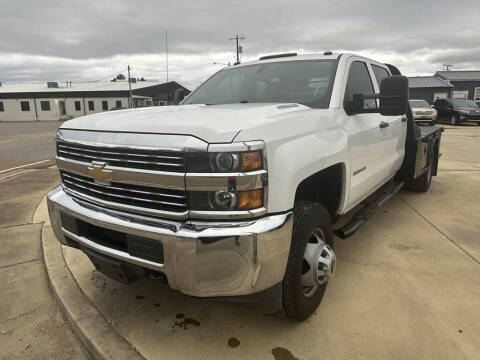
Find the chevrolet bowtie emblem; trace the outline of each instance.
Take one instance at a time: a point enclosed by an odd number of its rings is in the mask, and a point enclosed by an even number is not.
[[[112,171],[103,169],[106,165],[106,163],[104,162],[97,161],[93,161],[91,167],[88,167],[88,174],[94,179],[95,183],[103,183],[107,184],[110,182],[112,175]]]

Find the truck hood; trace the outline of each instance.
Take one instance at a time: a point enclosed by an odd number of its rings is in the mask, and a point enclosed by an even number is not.
[[[311,111],[311,108],[298,104],[260,104],[241,104],[207,105],[199,104],[175,106],[155,107],[123,110],[99,113],[81,117],[65,122],[60,128],[65,129],[72,129],[98,131],[151,133],[192,135],[209,143],[231,142],[241,130],[264,126],[267,122],[274,122],[277,117],[289,113]]]

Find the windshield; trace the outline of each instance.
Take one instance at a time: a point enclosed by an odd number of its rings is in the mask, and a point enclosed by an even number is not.
[[[230,67],[219,72],[213,76],[203,84],[186,99],[183,104],[207,104],[211,105],[220,104],[245,103],[297,103],[316,108],[328,108],[331,94],[336,66],[336,60],[315,60],[311,61],[292,61],[258,64],[239,67]]]
[[[409,100],[410,107],[413,108],[421,108],[430,107],[430,104],[427,102],[423,100]]]
[[[474,101],[465,99],[453,99],[452,101],[454,105],[454,106],[459,107],[478,107],[478,106]]]

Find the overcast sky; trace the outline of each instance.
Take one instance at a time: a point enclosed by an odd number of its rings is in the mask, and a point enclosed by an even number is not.
[[[326,50],[354,52],[396,65],[406,75],[429,75],[442,68],[442,63],[454,64],[454,70],[480,68],[480,3],[476,0],[441,1],[417,0],[376,1],[270,0],[241,1],[193,0],[150,0],[99,0],[63,1],[43,0],[2,0],[0,10],[0,82],[109,80],[117,73],[126,73],[127,64],[132,65],[132,76],[150,79],[165,79],[165,29],[168,28],[169,78],[192,88],[223,65],[213,63],[226,63],[235,61],[234,43],[228,39],[237,33],[245,36],[243,60],[255,59],[259,56],[272,53],[296,51],[300,53],[320,52]]]

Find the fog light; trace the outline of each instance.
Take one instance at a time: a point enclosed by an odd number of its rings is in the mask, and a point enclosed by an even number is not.
[[[214,208],[230,209],[235,207],[237,203],[237,198],[235,193],[234,192],[222,191],[218,191],[213,193],[213,202],[211,207]]]

